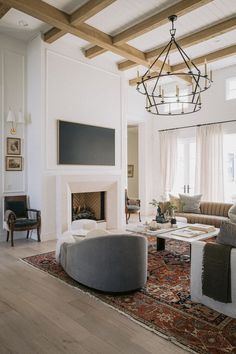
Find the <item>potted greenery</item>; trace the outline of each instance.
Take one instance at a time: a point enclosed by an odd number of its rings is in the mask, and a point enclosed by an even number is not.
[[[156,221],[158,223],[166,223],[167,221],[164,215],[161,210],[160,204],[159,203],[156,199],[152,199],[152,201],[148,204],[150,204],[157,208]]]

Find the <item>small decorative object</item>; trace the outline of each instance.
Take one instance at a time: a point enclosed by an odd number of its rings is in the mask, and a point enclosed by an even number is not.
[[[128,165],[127,174],[128,174],[128,178],[133,178],[134,176],[134,165]]]
[[[158,223],[154,220],[150,222],[149,226],[149,230],[153,231],[157,231],[155,230],[159,229]]]
[[[22,157],[6,156],[6,171],[22,171]]]
[[[159,203],[156,199],[152,199],[152,201],[148,204],[150,204],[157,208],[156,222],[159,223],[164,223],[168,222],[168,221],[165,216],[161,211],[161,209]]]
[[[20,155],[21,153],[21,139],[19,138],[14,138],[8,137],[7,140],[7,154],[10,155]]]
[[[171,218],[171,226],[174,227],[177,223],[177,222],[176,218]]]

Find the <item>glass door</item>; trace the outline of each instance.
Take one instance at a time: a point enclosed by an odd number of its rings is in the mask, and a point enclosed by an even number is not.
[[[177,172],[173,192],[175,194],[182,193],[186,194],[190,194],[190,195],[194,193],[195,177],[195,173],[196,151],[196,145],[195,138],[182,138],[184,139],[179,139],[178,144],[178,151]]]

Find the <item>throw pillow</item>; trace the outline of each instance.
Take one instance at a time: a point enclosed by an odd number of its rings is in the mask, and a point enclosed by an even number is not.
[[[190,213],[194,213],[199,214],[201,213],[200,208],[200,204],[202,195],[199,195],[191,196],[183,194],[179,194],[181,203],[182,203],[183,207],[183,212]]]
[[[228,215],[231,222],[236,224],[236,204],[232,206],[229,210]]]
[[[179,213],[177,212],[182,212],[183,210],[183,206],[179,197],[175,196],[171,194],[169,194],[169,202],[176,208],[175,211],[175,212]]]
[[[220,231],[217,237],[216,241],[221,244],[229,245],[235,247],[236,247],[236,224],[231,222],[232,221],[223,221],[220,228]]]

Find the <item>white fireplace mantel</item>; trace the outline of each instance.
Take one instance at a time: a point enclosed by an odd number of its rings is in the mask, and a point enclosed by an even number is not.
[[[123,199],[121,194],[121,176],[113,175],[61,175],[56,177],[56,213],[57,235],[58,238],[65,231],[69,229],[72,221],[71,194],[76,193],[94,192],[105,191],[106,193],[106,208],[105,212],[107,229],[118,229],[122,227],[122,222],[123,216],[122,209]]]

